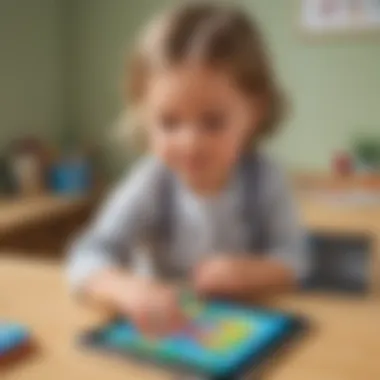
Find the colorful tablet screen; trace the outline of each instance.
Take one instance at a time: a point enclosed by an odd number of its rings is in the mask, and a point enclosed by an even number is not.
[[[260,355],[277,341],[282,340],[292,327],[292,318],[280,313],[265,311],[260,309],[246,308],[219,302],[208,303],[188,302],[184,305],[185,310],[189,317],[189,323],[178,333],[156,340],[148,339],[140,334],[129,321],[121,320],[114,321],[94,333],[94,344],[120,352],[132,352],[144,357],[169,364],[185,366],[199,372],[216,377],[237,371],[239,367],[248,361]]]

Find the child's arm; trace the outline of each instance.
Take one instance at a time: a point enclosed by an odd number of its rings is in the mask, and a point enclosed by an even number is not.
[[[136,275],[130,269],[130,251],[138,242],[137,238],[143,238],[142,233],[150,224],[154,218],[157,191],[162,179],[162,168],[153,160],[149,160],[137,167],[129,178],[121,183],[111,195],[94,222],[71,246],[68,264],[68,277],[72,288],[85,302],[109,312],[126,315],[144,332],[157,334],[176,327],[183,320],[177,304],[177,288],[169,284],[164,284]]]
[[[136,238],[140,232],[153,216],[154,190],[157,181],[158,171],[157,163],[150,159],[137,166],[129,176],[118,185],[108,198],[93,222],[79,237],[75,239],[70,248],[67,269],[70,284],[75,292],[85,296],[89,293],[94,296],[99,290],[97,285],[96,292],[91,284],[105,284],[104,287],[114,284],[121,276],[124,281],[128,274],[127,268],[130,261],[130,252],[133,245],[137,243]],[[113,285],[108,287],[112,289]]]
[[[224,257],[216,257],[204,263],[195,270],[193,282],[197,293],[204,296],[238,298],[253,298],[255,299],[293,289],[298,285],[293,271],[277,260],[265,259],[257,259],[250,257],[233,257],[227,255]]]
[[[310,267],[310,258],[306,252],[305,233],[300,223],[296,206],[292,194],[283,174],[275,167],[271,167],[270,173],[267,173],[266,194],[266,230],[269,246],[267,251],[258,256],[256,251],[248,255],[233,254],[229,252],[202,264],[195,272],[195,282],[197,287],[201,292],[215,295],[232,296],[260,296],[270,293],[275,293],[297,287],[308,275]]]

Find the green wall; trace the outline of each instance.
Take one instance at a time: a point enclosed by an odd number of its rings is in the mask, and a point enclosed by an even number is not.
[[[65,119],[63,83],[63,27],[64,3],[59,0],[0,0],[0,148],[6,146],[10,140],[26,133],[34,133],[47,138],[56,138],[60,133]]]
[[[306,168],[327,168],[335,151],[349,147],[355,137],[359,133],[380,134],[380,32],[377,37],[329,38],[322,40],[312,40],[297,28],[296,18],[297,14],[297,1],[258,0],[254,1],[244,0],[245,5],[255,13],[261,22],[267,34],[276,62],[280,76],[293,102],[293,113],[284,132],[273,145],[274,150],[292,166]]]
[[[103,147],[105,167],[112,173],[118,174],[125,166],[125,155],[120,150],[120,145],[115,150],[115,142],[112,138],[112,133],[115,129],[114,124],[123,106],[122,90],[125,59],[132,46],[139,29],[155,11],[161,9],[163,4],[170,4],[170,1],[150,1],[114,0],[110,1],[96,0],[82,0],[76,2],[76,6],[71,10],[77,29],[73,48],[76,61],[72,77],[74,101],[72,111],[75,128],[79,129],[83,140],[91,136]]]
[[[284,130],[271,145],[273,152],[290,165],[297,168],[327,168],[334,151],[347,147],[358,132],[380,132],[380,34],[377,38],[347,38],[338,40],[310,41],[296,28],[296,0],[246,0],[240,2],[252,15],[256,15],[265,30],[274,55],[279,74],[293,102],[293,109],[291,117]],[[128,50],[138,29],[155,10],[174,1],[164,1],[142,0],[137,1],[115,0],[110,1],[96,0],[83,0],[78,2],[79,27],[77,45],[78,58],[77,87],[77,106],[75,110],[78,124],[85,135],[96,133],[98,137],[109,134],[111,124],[120,109],[120,83],[123,54]]]
[[[177,1],[171,0],[0,0],[0,148],[10,139],[24,132],[32,132],[54,138],[69,130],[81,137],[101,142],[111,167],[123,166],[123,161],[116,155],[113,143],[109,138],[113,124],[122,106],[121,92],[124,56],[130,49],[139,29],[155,11]],[[291,166],[298,168],[327,168],[334,151],[347,147],[358,132],[380,132],[380,33],[377,38],[349,38],[336,40],[310,41],[296,28],[296,0],[242,0],[237,2],[258,18],[266,32],[280,77],[293,102],[292,114],[283,131],[270,145],[273,152]]]

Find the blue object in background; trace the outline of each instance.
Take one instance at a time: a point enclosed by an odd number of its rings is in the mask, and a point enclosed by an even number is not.
[[[28,332],[26,328],[18,324],[6,322],[4,321],[0,321],[0,357],[4,356],[14,350],[21,346],[28,341],[30,337]]]
[[[70,195],[78,195],[86,193],[91,189],[92,183],[92,172],[90,163],[85,159],[79,158],[77,159],[72,159],[60,162],[52,167],[50,175],[50,188],[56,193]]]

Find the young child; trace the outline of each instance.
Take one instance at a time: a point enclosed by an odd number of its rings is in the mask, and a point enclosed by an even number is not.
[[[239,10],[214,4],[202,5],[193,3],[174,10],[155,20],[147,30],[138,48],[131,72],[130,105],[135,112],[152,154],[146,156],[112,194],[95,222],[72,246],[68,268],[71,283],[84,299],[128,316],[146,333],[164,333],[182,323],[174,282],[169,282],[170,275],[185,275],[189,286],[199,295],[236,298],[261,296],[297,285],[307,274],[308,264],[302,248],[303,235],[286,181],[277,167],[257,151],[259,143],[277,127],[283,113],[283,100],[268,60],[266,50],[257,27]],[[150,257],[155,276],[147,278],[136,273],[131,265],[134,251],[142,243],[149,247]]]

